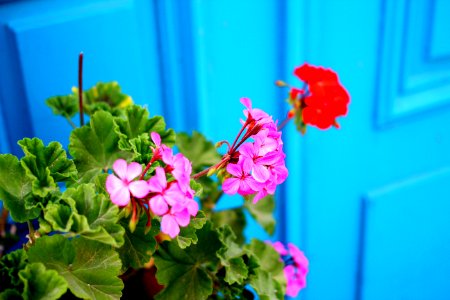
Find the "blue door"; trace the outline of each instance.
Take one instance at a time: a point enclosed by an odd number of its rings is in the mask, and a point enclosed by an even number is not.
[[[323,131],[312,128],[302,137],[291,123],[283,132],[290,175],[278,197],[278,225],[277,238],[298,244],[311,260],[308,285],[299,298],[309,300],[448,299],[450,294],[450,139],[448,122],[450,115],[450,2],[445,0],[376,0],[372,1],[296,0],[197,0],[187,1],[165,0],[66,0],[4,1],[0,6],[0,152],[20,153],[15,141],[26,136],[38,136],[46,142],[57,138],[67,146],[69,127],[63,119],[54,117],[43,101],[49,96],[68,93],[77,82],[77,57],[80,50],[85,54],[84,86],[89,87],[99,81],[117,80],[125,93],[132,95],[135,102],[148,106],[151,114],[164,114],[169,126],[179,130],[199,130],[215,141],[234,138],[243,111],[238,98],[245,96],[252,99],[255,107],[260,107],[282,120],[288,108],[283,100],[287,92],[272,85],[276,79],[283,79],[293,84],[301,84],[291,75],[293,69],[305,61],[333,68],[352,97],[348,116],[339,120],[342,129]],[[262,230],[255,225],[248,234],[263,237]]]

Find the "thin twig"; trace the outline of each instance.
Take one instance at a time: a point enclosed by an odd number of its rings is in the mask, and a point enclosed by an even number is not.
[[[80,122],[80,126],[84,126],[84,121],[83,102],[83,88],[82,84],[83,74],[82,76],[83,70],[83,54],[82,51],[79,55],[78,72],[78,82],[79,86],[78,90],[79,98],[79,104]]]
[[[65,116],[66,119],[72,127],[73,129],[77,128],[74,122],[67,116]]]

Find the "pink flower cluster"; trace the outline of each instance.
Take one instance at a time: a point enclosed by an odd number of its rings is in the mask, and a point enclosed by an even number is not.
[[[286,295],[293,297],[297,296],[300,290],[306,287],[306,278],[308,271],[309,262],[304,253],[300,250],[293,244],[289,242],[287,249],[285,247],[281,242],[276,242],[271,244],[274,248],[281,256],[281,258],[285,265],[284,269],[284,273],[287,283]]]
[[[153,214],[161,217],[161,231],[167,234],[172,238],[176,237],[180,231],[180,226],[184,227],[188,225],[190,221],[190,217],[196,215],[199,208],[197,203],[194,199],[194,192],[190,186],[190,178],[192,170],[191,162],[180,153],[174,155],[172,149],[161,143],[161,139],[158,133],[152,132],[151,137],[156,146],[153,149],[153,157],[151,163],[157,160],[164,162],[165,167],[156,167],[154,175],[148,180],[142,180],[142,166],[135,162],[128,164],[124,159],[118,159],[113,165],[113,169],[116,175],[110,174],[106,181],[106,188],[110,196],[113,203],[120,206],[125,206],[129,204],[131,198],[130,193],[134,198],[145,199]],[[139,180],[133,180],[140,175]]]
[[[231,177],[224,180],[223,185],[223,191],[227,194],[233,195],[237,193],[244,196],[254,194],[253,202],[256,203],[268,194],[273,195],[278,185],[285,181],[288,175],[288,171],[285,165],[285,155],[282,148],[281,132],[277,130],[277,125],[268,114],[257,108],[253,109],[250,99],[242,97],[241,101],[246,108],[243,113],[247,118],[243,125],[247,127],[247,132],[243,139],[252,138],[254,142],[245,142],[239,149],[239,158],[237,163],[229,163],[226,168]]]

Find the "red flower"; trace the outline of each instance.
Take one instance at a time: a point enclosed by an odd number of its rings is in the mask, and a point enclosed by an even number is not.
[[[294,74],[307,84],[306,97],[299,99],[303,102],[301,106],[302,120],[303,123],[315,126],[321,129],[326,129],[332,126],[339,127],[335,119],[339,116],[347,115],[347,106],[350,100],[349,95],[343,86],[339,83],[337,75],[334,71],[320,67],[315,67],[305,63],[304,65],[295,69]]]
[[[299,67],[294,70],[294,74],[303,81],[309,84],[313,84],[317,82],[324,81],[339,81],[336,73],[330,69],[326,69],[322,67],[316,67],[306,63]]]

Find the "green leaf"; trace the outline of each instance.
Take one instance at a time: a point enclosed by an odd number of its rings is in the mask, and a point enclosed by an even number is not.
[[[175,240],[177,241],[180,248],[183,249],[190,246],[191,244],[195,244],[199,241],[198,240],[196,233],[197,230],[202,228],[206,222],[207,218],[203,211],[199,211],[196,216],[197,217],[192,218],[188,226],[186,227],[182,227],[181,226],[179,235],[177,236]]]
[[[50,224],[52,229],[58,231],[65,232],[69,232],[73,224],[73,217],[72,210],[69,206],[62,203],[54,204],[56,203],[48,203],[44,210],[44,218],[47,223]],[[51,231],[45,228],[44,227],[43,231]],[[46,223],[44,226],[45,227]]]
[[[54,114],[64,116],[62,117],[71,118],[78,112],[78,100],[76,96],[72,94],[71,95],[63,96],[58,96],[52,97],[46,100],[46,104],[51,108]]]
[[[22,289],[23,284],[18,275],[21,270],[25,269],[27,262],[27,256],[26,252],[22,249],[16,250],[7,254],[0,259],[0,277],[2,289],[6,289],[10,288],[18,290]]]
[[[17,290],[13,289],[7,289],[0,293],[0,300],[23,300],[23,298],[22,296]]]
[[[28,264],[25,269],[19,272],[19,276],[25,286],[22,295],[25,300],[40,300],[38,299],[48,300],[59,299],[66,291],[68,286],[66,280],[54,270],[46,270],[44,264],[40,263],[35,263],[31,264]]]
[[[117,276],[120,274],[121,264],[118,254],[107,245],[82,238],[75,238],[69,240],[60,235],[54,235],[52,236],[45,236],[36,240],[36,244],[28,250],[29,261],[33,263],[43,263],[47,269],[53,269],[67,281],[69,288],[74,295],[80,298],[89,299],[120,299],[123,286],[123,281]]]
[[[245,246],[245,249],[249,255],[256,261],[259,267],[254,268],[252,276],[250,276],[250,283],[260,295],[265,295],[270,292],[262,288],[269,285],[267,277],[275,282],[272,283],[272,292],[276,290],[277,299],[283,299],[286,286],[286,281],[283,270],[284,266],[283,262],[280,259],[279,253],[270,245],[256,239],[252,239],[251,243]]]
[[[84,183],[102,172],[111,168],[114,161],[120,158],[127,159],[132,155],[123,151],[118,148],[119,137],[115,131],[117,126],[114,121],[113,117],[109,112],[99,111],[92,116],[90,120],[90,126],[85,126],[73,130],[70,137],[69,150],[75,161],[80,177],[85,177]]]
[[[245,200],[244,206],[249,212],[254,219],[258,222],[269,235],[273,234],[275,230],[275,220],[273,215],[275,208],[275,203],[274,196],[268,195],[259,201],[254,205],[251,200]]]
[[[0,199],[4,201],[5,207],[10,211],[12,219],[17,222],[24,222],[35,218],[40,214],[40,209],[36,207],[29,209],[26,208],[31,195],[31,186],[32,186],[30,178],[26,176],[25,171],[16,156],[9,154],[0,154]]]
[[[117,82],[110,82],[104,83],[99,81],[95,86],[83,92],[84,106],[87,114],[92,115],[99,110],[105,110],[110,112],[119,114],[121,113],[117,110],[121,110],[126,107],[133,104],[131,97],[121,92],[121,88]],[[78,91],[75,87],[74,91],[74,95],[78,96]]]
[[[153,156],[153,153],[150,147],[155,145],[150,141],[150,137],[146,134],[144,134],[130,140],[129,141],[129,145],[122,140],[119,142],[119,146],[123,149],[129,149],[134,155],[133,161],[135,161],[141,164],[146,164],[150,161]]]
[[[250,275],[250,285],[254,288],[258,295],[260,300],[268,300],[277,299],[284,300],[284,292],[280,291],[281,287],[279,283],[273,279],[272,280],[272,275],[268,272],[261,269],[257,269],[253,275]]]
[[[211,216],[211,220],[216,227],[220,227],[225,225],[229,225],[236,236],[236,243],[243,244],[245,240],[244,233],[243,233],[246,223],[245,215],[242,208],[236,208],[234,209],[229,209],[216,212],[212,212]]]
[[[157,243],[155,237],[160,231],[160,222],[153,218],[151,228],[149,232],[145,234],[147,218],[147,215],[142,215],[133,233],[129,230],[128,221],[127,219],[121,219],[122,225],[125,228],[124,243],[122,247],[118,249],[119,254],[123,264],[122,271],[126,270],[130,267],[136,269],[142,268],[149,262],[152,255],[155,252]]]
[[[149,137],[150,132],[157,132],[161,137],[162,143],[170,147],[174,145],[175,139],[175,134],[173,130],[165,130],[166,124],[162,116],[155,116],[150,119],[148,110],[137,105],[134,105],[127,108],[124,112],[126,118],[117,118],[116,121],[117,125],[116,131],[120,138],[119,147],[123,150],[129,150],[132,148],[131,143],[134,140],[135,147],[140,143],[140,146],[147,146],[141,144],[144,142],[154,145],[149,139],[138,141],[135,140],[142,136]]]
[[[181,249],[176,241],[164,242],[157,251],[154,256],[157,271],[156,276],[159,283],[166,287],[156,296],[156,299],[206,299],[213,291],[213,280],[210,275],[215,273],[217,267],[218,259],[215,254],[221,246],[221,243],[216,232],[211,229],[211,223],[206,223],[203,228],[197,231],[198,243],[185,249]]]
[[[149,119],[149,114],[148,110],[144,108],[137,105],[129,106],[125,111],[125,119],[117,118],[116,122],[118,126],[117,129],[118,134],[124,135],[129,139],[135,138],[143,134],[149,134],[152,125]],[[165,124],[161,124],[161,126],[154,128],[160,131],[164,131],[165,127]]]
[[[32,187],[33,193],[41,197],[45,197],[49,193],[58,189],[55,182],[64,181],[75,178],[77,174],[76,168],[72,160],[68,159],[65,151],[58,142],[51,142],[48,146],[44,146],[42,140],[35,138],[31,139],[25,138],[18,142],[26,155],[21,160],[22,167],[25,169],[27,175],[32,181]]]
[[[192,163],[193,170],[197,172],[202,170],[204,167],[208,167],[214,165],[220,161],[221,157],[214,145],[209,141],[200,133],[194,130],[191,137],[185,133],[178,133],[177,135],[176,144],[179,149]]]
[[[236,237],[232,230],[230,226],[226,225],[225,226],[218,228],[219,238],[223,245],[221,249],[217,252],[218,259],[219,258],[222,264],[225,268],[226,273],[224,279],[227,283],[232,284],[236,283],[243,284],[245,279],[247,279],[248,275],[248,269],[243,258],[244,252],[235,241]]]
[[[70,188],[65,191],[62,197],[68,204],[72,206],[73,216],[73,224],[70,231],[79,234],[88,239],[90,239],[117,247],[123,246],[124,242],[123,236],[125,232],[124,228],[118,224],[119,218],[119,208],[111,202],[109,198],[102,194],[97,194],[93,184],[82,184],[75,188]]]

